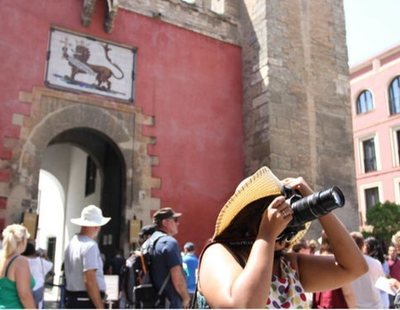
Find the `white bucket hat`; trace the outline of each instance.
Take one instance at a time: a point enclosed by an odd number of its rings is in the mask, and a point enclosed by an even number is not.
[[[91,227],[98,226],[102,226],[106,224],[110,221],[111,217],[103,217],[102,212],[102,210],[94,205],[89,205],[83,209],[81,213],[81,217],[72,219],[71,220],[72,223],[81,226]]]

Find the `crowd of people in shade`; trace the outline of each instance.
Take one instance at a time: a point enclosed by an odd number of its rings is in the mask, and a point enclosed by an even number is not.
[[[334,290],[313,293],[307,295],[311,308],[338,308],[379,309],[397,308],[400,306],[395,303],[395,297],[398,290],[400,290],[400,230],[392,236],[390,245],[386,247],[383,242],[372,236],[364,238],[360,232],[350,232],[351,236],[362,252],[369,268],[368,272],[354,281]],[[315,255],[333,255],[331,246],[325,233],[322,231],[321,237],[317,241],[304,239],[292,246],[291,251],[302,254]]]
[[[385,289],[383,280],[381,288],[376,284],[386,278],[388,286],[394,292],[399,289],[400,277],[400,231],[392,236],[391,243],[385,252],[384,243],[373,237],[364,238],[360,232],[351,232],[351,236],[362,252],[370,270],[358,279],[342,287],[328,291],[312,293],[307,293],[307,299],[311,308],[368,308],[372,309],[379,308],[394,308],[394,296]],[[14,224],[6,228],[3,233],[5,248],[0,259],[1,282],[4,286],[7,281],[9,285],[16,284],[18,296],[8,295],[3,296],[0,290],[0,305],[7,300],[15,300],[14,308],[24,307],[28,308],[43,308],[43,295],[46,276],[51,273],[53,265],[45,256],[43,252],[36,250],[33,243],[27,241],[30,235],[23,226]],[[316,241],[303,239],[286,250],[302,255],[332,255],[332,249],[326,234],[322,232],[321,237]],[[182,253],[183,269],[187,277],[187,288],[191,298],[193,298],[195,291],[198,261],[195,251],[195,247],[192,242],[188,242],[184,245]],[[115,255],[109,262],[105,262],[104,269],[104,274],[118,274],[126,261],[122,251],[116,251]],[[143,227],[140,233],[141,242],[143,242],[153,234],[155,230],[154,224]],[[26,259],[21,258],[18,254],[22,254]],[[3,263],[8,260],[8,264]],[[32,277],[35,281],[33,285]],[[30,290],[31,294],[27,294]]]
[[[121,276],[122,267],[129,264],[129,257],[124,257],[123,250],[116,250],[115,255],[107,262],[102,254],[95,240],[102,226],[108,223],[110,218],[103,217],[101,210],[95,206],[91,205],[84,208],[80,218],[71,219],[71,222],[81,227],[80,232],[71,239],[65,251],[64,262],[64,272],[66,280],[66,284],[62,286],[63,292],[62,301],[57,305],[61,308],[81,309],[86,308],[108,308],[105,294],[106,290],[105,275],[116,275]],[[46,282],[46,277],[52,273],[53,263],[47,259],[42,251],[36,249],[27,228],[19,224],[12,224],[3,229],[0,247],[0,309],[44,308],[44,293]],[[158,234],[162,235],[162,239],[155,250],[160,253],[153,259],[159,258],[159,263],[153,261],[152,268],[156,268],[153,272],[153,281],[158,276],[164,277],[162,273],[175,271],[177,276],[172,276],[167,287],[171,292],[168,300],[177,302],[171,308],[183,308],[182,301],[187,308],[194,295],[196,286],[196,275],[198,264],[198,258],[195,252],[195,245],[191,242],[186,242],[180,252],[177,241],[172,236],[178,232],[178,219],[181,214],[175,212],[170,208],[163,208],[154,214],[154,224],[143,226],[139,234],[139,241],[137,250],[147,241]],[[121,288],[119,300],[112,302],[114,308],[125,308],[133,306],[127,303]],[[179,295],[173,287],[180,286]]]

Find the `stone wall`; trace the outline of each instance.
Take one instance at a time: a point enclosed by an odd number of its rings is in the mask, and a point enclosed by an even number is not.
[[[355,177],[347,58],[343,5],[341,1],[308,1],[304,0],[258,1],[246,0],[242,9],[241,30],[243,57],[244,110],[245,124],[245,173],[250,174],[263,164],[269,166],[279,178],[302,175],[317,190],[336,184],[344,191],[347,202],[346,207],[338,212],[350,229],[358,229],[357,209],[355,191]]]
[[[120,8],[135,12],[184,28],[197,32],[216,39],[235,44],[239,44],[238,29],[238,20],[240,13],[240,1],[222,0],[224,9],[223,14],[219,14],[212,10],[212,3],[217,0],[195,0],[193,4],[180,0],[156,0],[152,1],[142,0],[120,0],[119,3]]]

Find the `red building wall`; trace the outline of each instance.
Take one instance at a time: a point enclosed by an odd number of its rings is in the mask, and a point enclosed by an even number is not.
[[[200,245],[212,235],[216,217],[221,207],[232,193],[243,175],[243,157],[241,48],[157,20],[120,9],[112,33],[108,34],[104,32],[105,1],[98,1],[90,26],[86,28],[81,25],[80,16],[82,8],[82,0],[37,0],[33,1],[17,0],[3,0],[0,12],[0,60],[3,73],[0,78],[0,159],[11,158],[10,148],[5,145],[8,137],[19,138],[19,127],[12,124],[14,113],[26,115],[30,113],[29,106],[18,99],[19,91],[29,91],[35,86],[44,87],[45,68],[50,26],[56,26],[137,48],[135,92],[135,103],[144,113],[155,117],[155,126],[143,128],[143,134],[156,137],[156,142],[148,151],[159,158],[159,164],[153,168],[153,176],[161,179],[161,188],[153,191],[153,196],[160,198],[162,207],[169,206],[184,213],[180,225],[178,240],[182,243],[190,239]],[[8,167],[0,167],[0,182],[7,182],[10,178]]]

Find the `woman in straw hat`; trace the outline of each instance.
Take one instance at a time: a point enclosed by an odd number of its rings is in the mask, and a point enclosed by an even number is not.
[[[0,308],[11,308],[15,309],[30,308],[36,308],[35,302],[32,293],[32,289],[35,283],[34,279],[31,275],[29,266],[28,259],[20,254],[25,250],[29,236],[29,232],[24,226],[17,224],[11,224],[4,229],[2,234],[3,238],[3,248],[0,257]]]
[[[285,248],[286,240],[276,241],[292,219],[292,210],[281,193],[283,184],[297,190],[305,197],[313,192],[302,178],[288,179],[280,182],[267,167],[263,167],[250,177],[242,181],[235,193],[221,210],[217,219],[215,231],[212,241],[203,252],[199,269],[198,294],[197,302],[199,307],[226,308],[304,308],[309,306],[304,293],[325,290],[340,287],[358,277],[367,271],[367,266],[361,253],[338,218],[332,213],[320,217],[319,221],[329,238],[334,251],[334,256],[318,256],[281,252]],[[303,237],[305,232],[301,230],[290,242],[295,242]]]

